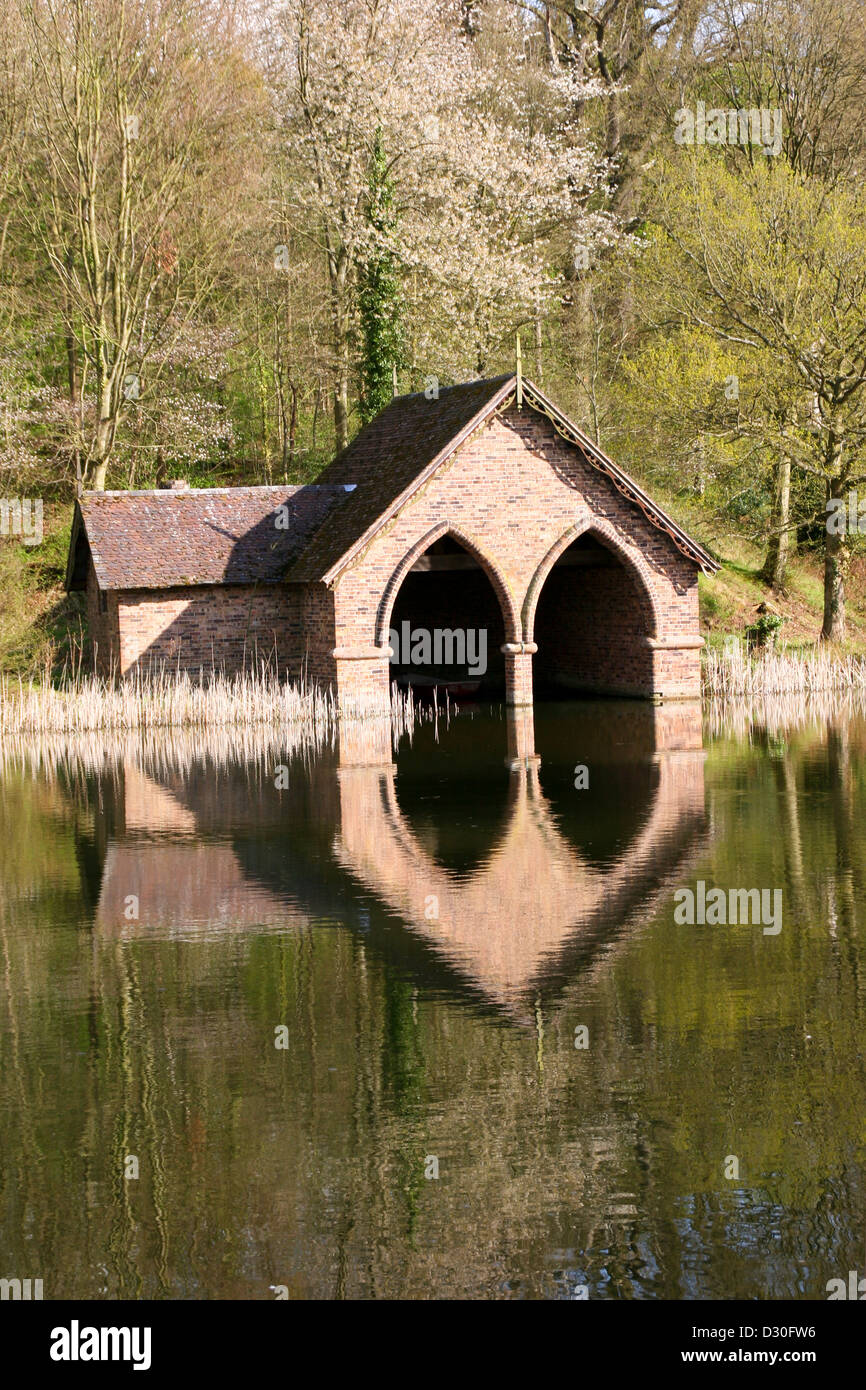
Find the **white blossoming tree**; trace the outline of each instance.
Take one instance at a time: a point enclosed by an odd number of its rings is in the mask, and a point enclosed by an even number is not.
[[[377,232],[367,215],[370,159],[378,135],[394,187],[396,215],[388,235],[404,275],[415,328],[410,357],[416,377],[483,374],[522,321],[537,320],[576,264],[583,269],[600,246],[616,240],[616,228],[603,206],[605,165],[582,136],[574,115],[574,86],[540,66],[529,81],[520,63],[489,65],[456,0],[434,5],[422,0],[289,0],[268,30],[270,79],[289,178],[280,214],[323,258],[327,283],[335,429],[338,448],[348,441],[357,269]],[[532,84],[546,83],[544,117],[540,120]]]

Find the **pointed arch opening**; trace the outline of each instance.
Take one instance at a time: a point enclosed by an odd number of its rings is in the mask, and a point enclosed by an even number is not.
[[[567,533],[541,564],[528,594],[524,622],[527,639],[538,644],[534,664],[534,688],[537,697],[565,697],[576,694],[602,694],[650,697],[654,689],[654,655],[651,641],[657,630],[654,602],[642,574],[612,538],[596,527]]]
[[[516,625],[510,601],[501,576],[485,562],[474,547],[450,527],[440,529],[413,549],[393,577],[380,609],[379,642],[390,647],[392,680],[419,693],[435,688],[448,689],[463,697],[501,698],[505,689],[505,661],[501,648],[506,641],[512,640]]]

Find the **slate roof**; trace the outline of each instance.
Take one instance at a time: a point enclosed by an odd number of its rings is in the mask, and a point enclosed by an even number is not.
[[[159,589],[186,585],[276,583],[327,515],[347,502],[350,495],[344,487],[315,485],[86,493],[76,504],[66,584],[71,590],[85,587],[88,545],[100,587],[107,590]],[[277,509],[285,503],[289,509],[289,527],[276,528]]]
[[[307,582],[331,578],[358,543],[387,517],[394,504],[411,492],[421,479],[460,444],[509,392],[513,377],[505,376],[440,389],[438,399],[427,400],[423,392],[394,398],[354,439],[319,476],[320,483],[355,484],[357,489],[329,526],[322,528],[287,574],[289,579]]]
[[[320,483],[356,486],[346,503],[320,527],[297,560],[288,567],[286,579],[299,582],[331,582],[412,494],[516,391],[517,377],[510,375],[441,388],[438,399],[428,400],[422,392],[395,398],[320,475]],[[644,491],[527,379],[522,382],[524,404],[541,412],[575,445],[587,462],[610,478],[614,486],[643,512],[651,523],[667,533],[679,549],[709,574],[719,570],[719,562],[702,546],[687,535]]]

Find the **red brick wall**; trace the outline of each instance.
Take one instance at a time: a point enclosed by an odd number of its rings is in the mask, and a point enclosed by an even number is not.
[[[336,681],[336,666],[333,654],[335,643],[334,594],[324,584],[299,586],[298,591],[301,610],[301,638],[303,667],[309,679],[324,685],[333,685]]]
[[[106,677],[116,672],[118,659],[118,607],[117,594],[111,591],[100,593],[92,560],[89,560],[86,587],[86,610],[92,663],[97,673]],[[103,612],[103,600],[106,607]]]
[[[147,670],[165,665],[195,672],[215,668],[229,674],[266,663],[283,676],[298,677],[306,667],[314,679],[333,679],[333,634],[332,597],[322,586],[306,590],[300,587],[266,585],[256,586],[206,586],[177,590],[124,592],[119,595],[120,668],[123,675],[138,667]]]
[[[533,636],[539,650],[533,661],[536,688],[551,686],[604,693],[643,694],[653,687],[653,652],[644,641],[651,629],[652,616],[630,572],[622,565],[601,568],[553,568],[540,593]]]

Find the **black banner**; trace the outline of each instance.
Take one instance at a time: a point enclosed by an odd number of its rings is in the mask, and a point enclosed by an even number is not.
[[[835,1302],[689,1303],[574,1300],[579,1306],[521,1305],[517,1323],[498,1324],[502,1309],[490,1308],[479,1329],[477,1304],[431,1301],[372,1307],[367,1303],[215,1302],[5,1303],[0,1309],[7,1355],[26,1373],[34,1371],[62,1382],[71,1376],[89,1378],[101,1372],[158,1377],[180,1374],[259,1375],[274,1367],[289,1375],[301,1349],[305,1377],[317,1352],[323,1353],[323,1371],[331,1378],[342,1371],[358,1376],[361,1353],[370,1356],[375,1336],[377,1362],[389,1354],[388,1339],[393,1338],[391,1374],[415,1374],[405,1356],[406,1338],[422,1338],[424,1374],[467,1374],[463,1348],[478,1352],[487,1381],[495,1370],[514,1378],[514,1336],[523,1322],[525,1332],[554,1332],[558,1341],[549,1350],[584,1374],[591,1363],[598,1370],[631,1370],[666,1375],[676,1368],[699,1375],[710,1366],[730,1370],[798,1368],[819,1374],[821,1379],[854,1363],[862,1347],[865,1310],[835,1307]]]

